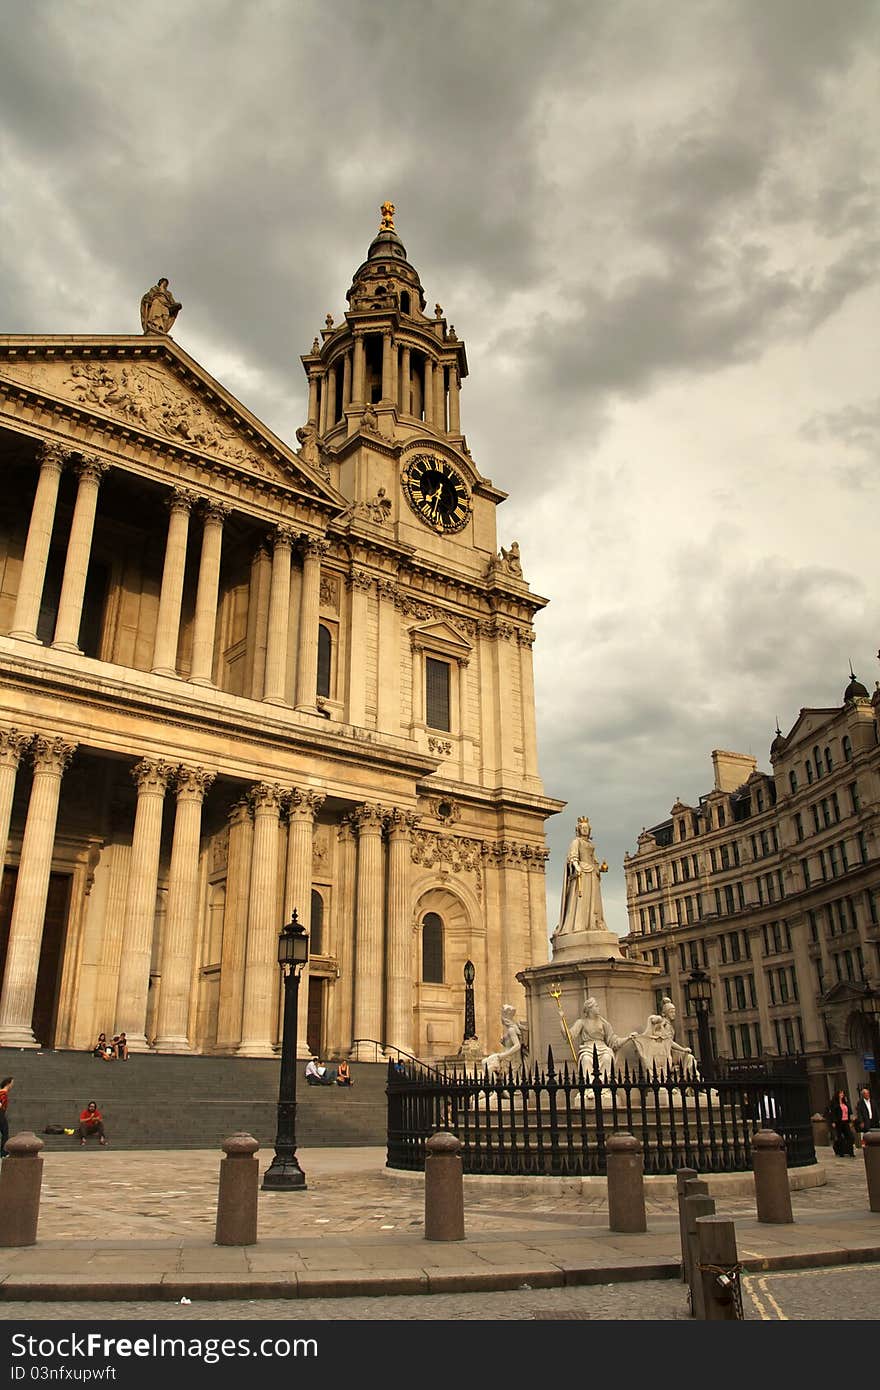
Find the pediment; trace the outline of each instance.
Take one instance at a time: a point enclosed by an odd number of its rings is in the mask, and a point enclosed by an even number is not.
[[[26,348],[5,340],[0,351],[0,378],[67,407],[79,417],[87,416],[129,435],[161,441],[215,463],[235,467],[266,482],[339,500],[329,481],[329,468],[319,459],[304,459],[280,440],[173,343],[145,349],[143,339],[128,339],[107,346],[66,340],[63,350],[42,340],[30,339]]]
[[[413,646],[447,655],[453,659],[467,662],[473,653],[473,647],[469,640],[450,623],[444,620],[435,620],[418,624],[410,629],[410,635]]]
[[[798,718],[786,738],[786,753],[790,752],[793,745],[804,742],[808,742],[827,728],[829,719],[838,713],[838,709],[813,709],[805,708],[800,711]]]

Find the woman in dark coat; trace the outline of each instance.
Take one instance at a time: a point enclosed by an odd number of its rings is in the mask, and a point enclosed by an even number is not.
[[[839,1089],[829,1106],[828,1115],[833,1131],[832,1143],[834,1152],[837,1156],[854,1157],[853,1129],[854,1112],[848,1097],[844,1089]]]

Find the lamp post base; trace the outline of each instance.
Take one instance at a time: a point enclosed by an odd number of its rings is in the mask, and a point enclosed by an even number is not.
[[[269,1167],[264,1174],[261,1189],[271,1191],[301,1191],[307,1188],[306,1177],[297,1160],[295,1155],[281,1157],[276,1153],[275,1157]]]

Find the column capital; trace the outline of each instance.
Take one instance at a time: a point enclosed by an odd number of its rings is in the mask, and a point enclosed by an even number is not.
[[[278,524],[270,534],[269,539],[274,551],[285,547],[291,549],[296,538],[296,531],[290,526],[283,524]]]
[[[66,741],[60,737],[48,737],[36,734],[31,749],[31,757],[35,772],[53,773],[59,777],[63,775],[76,750],[77,745]]]
[[[216,774],[206,770],[200,766],[193,767],[182,764],[176,770],[174,781],[177,800],[202,801],[215,780]]]
[[[294,788],[288,793],[287,802],[287,812],[289,820],[313,821],[323,805],[326,798],[324,794],[304,789]]]
[[[355,831],[351,816],[347,814],[342,817],[337,827],[337,837],[340,843],[353,843],[355,838]]]
[[[258,782],[251,787],[247,794],[248,800],[252,810],[255,815],[259,812],[279,814],[284,794],[278,783]]]
[[[91,455],[84,454],[74,466],[74,470],[80,479],[92,481],[97,485],[111,466],[108,462]]]
[[[229,504],[211,499],[203,501],[201,505],[202,520],[206,524],[210,523],[222,525],[228,517],[232,509]]]
[[[320,562],[326,555],[329,549],[329,543],[325,538],[314,536],[308,536],[304,539],[303,546],[304,556],[312,559],[316,559]]]
[[[185,512],[188,516],[197,499],[194,493],[186,489],[175,487],[165,499],[165,503],[170,512]]]
[[[377,803],[368,802],[354,808],[350,814],[352,822],[357,828],[360,835],[367,833],[381,834],[388,812],[386,808]]]
[[[375,582],[373,576],[366,571],[359,569],[353,567],[346,577],[346,585],[351,589],[358,589],[368,593],[372,590]]]
[[[394,839],[409,840],[413,832],[420,823],[420,817],[414,813],[397,808],[393,808],[387,813],[386,824],[389,836]]]
[[[245,795],[231,805],[227,814],[227,819],[231,827],[239,825],[246,821],[253,819],[253,810],[247,795]]]
[[[139,794],[148,792],[159,795],[164,796],[170,780],[174,774],[174,767],[162,759],[155,759],[143,758],[131,768],[130,774],[136,785]]]
[[[0,729],[0,766],[17,768],[32,739],[32,735],[23,733],[14,726],[7,729]]]
[[[39,452],[40,465],[45,468],[55,469],[59,474],[63,469],[72,456],[72,451],[67,447],[53,441],[42,441]]]

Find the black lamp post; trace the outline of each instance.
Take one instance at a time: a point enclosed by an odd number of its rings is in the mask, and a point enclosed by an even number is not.
[[[714,1066],[714,1060],[708,1016],[711,1003],[711,983],[705,971],[696,967],[691,971],[686,987],[688,1001],[696,1015],[701,1068],[706,1075],[711,1074]]]
[[[275,1155],[263,1178],[262,1189],[276,1191],[306,1190],[306,1179],[296,1157],[295,1119],[296,1115],[296,1053],[299,977],[309,958],[309,938],[294,909],[290,922],[282,928],[278,943],[278,961],[284,976],[284,1004],[282,1036],[281,1070],[277,1111],[277,1130],[275,1142]]]
[[[864,998],[862,1008],[867,1021],[871,1040],[871,1047],[874,1063],[874,1071],[870,1074],[869,1079],[871,1093],[876,1103],[880,1083],[880,1074],[878,1070],[880,1066],[880,992],[867,983],[865,987]]]
[[[474,995],[473,983],[475,976],[475,967],[471,961],[467,960],[464,966],[465,992],[465,1015],[463,1043],[476,1038]]]

